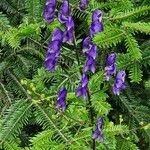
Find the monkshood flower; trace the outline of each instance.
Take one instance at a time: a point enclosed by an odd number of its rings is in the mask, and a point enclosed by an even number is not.
[[[92,22],[90,28],[90,36],[93,37],[96,33],[104,31],[103,30],[102,15],[102,11],[98,10],[95,10],[92,14]]]
[[[66,107],[66,103],[67,89],[64,87],[63,87],[59,90],[56,104],[56,108],[60,110],[65,111]]]
[[[86,51],[86,56],[89,57],[93,57],[91,58],[96,59],[97,55],[98,48],[97,47],[95,44],[91,44],[91,45],[88,51]]]
[[[112,53],[107,57],[106,66],[109,66],[115,63],[116,61],[116,54],[114,53]]]
[[[46,2],[43,14],[44,19],[49,23],[50,23],[54,20],[55,12],[55,11],[57,0],[47,0],[47,2]]]
[[[71,8],[70,8],[68,0],[63,0],[62,4],[61,5],[60,11],[58,13],[58,19],[61,23],[65,23],[68,19],[68,17],[71,12]]]
[[[102,16],[103,14],[101,10],[95,9],[97,10],[93,11],[92,16],[92,22],[93,22],[97,21],[102,22]]]
[[[81,78],[80,84],[76,91],[76,95],[79,96],[81,96],[85,98],[88,96],[88,79],[86,74],[83,74]]]
[[[111,76],[115,73],[116,73],[116,63],[115,65],[116,59],[116,55],[117,54],[113,53],[111,54],[107,57],[105,70],[106,72],[105,71],[106,81],[109,81]]]
[[[126,74],[125,71],[120,71],[119,73],[118,71],[115,82],[113,86],[113,92],[115,95],[119,95],[121,90],[122,90],[126,88],[125,79]]]
[[[69,16],[67,21],[66,22],[66,28],[63,35],[63,42],[67,42],[71,44],[72,43],[73,43],[74,38],[73,34],[74,35],[73,31],[74,33],[74,21],[72,17],[73,16]]]
[[[63,36],[63,32],[58,28],[56,28],[52,35],[52,40],[49,45],[48,47],[48,51],[46,53],[46,58],[44,64],[45,68],[49,71],[54,71],[59,58],[61,46]]]
[[[92,38],[95,34],[103,31],[103,23],[98,21],[95,21],[91,23],[90,30],[90,35]]]
[[[82,43],[82,47],[83,53],[90,49],[91,43],[92,45],[91,38],[90,36],[89,36],[85,38]]]
[[[103,141],[104,139],[104,135],[102,131],[102,126],[103,122],[102,118],[99,118],[98,121],[96,129],[93,134],[93,137],[92,137],[95,141],[99,136],[100,141]]]
[[[105,72],[106,81],[109,81],[111,76],[115,73],[116,73],[116,64],[113,64],[110,66],[105,67],[105,68],[106,74]]]
[[[88,6],[89,0],[80,0],[79,6],[81,10],[85,10]]]
[[[58,28],[56,28],[52,34],[52,39],[50,40],[54,41],[57,40],[58,41],[62,41],[63,35],[63,31]]]
[[[91,57],[87,57],[87,59],[84,66],[84,72],[91,71],[93,73],[95,73],[96,69],[96,64],[95,60]]]

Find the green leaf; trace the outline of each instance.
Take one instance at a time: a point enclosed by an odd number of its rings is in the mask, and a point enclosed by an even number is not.
[[[142,80],[142,76],[141,65],[140,67],[139,63],[133,63],[135,64],[131,65],[129,71],[130,69],[130,75],[129,76],[131,80],[131,82],[135,82],[138,83]]]
[[[134,31],[137,31],[143,33],[150,34],[150,23],[140,22],[134,23],[128,22],[124,22],[123,24],[124,28],[130,29]]]
[[[102,48],[106,48],[110,47],[115,46],[119,43],[124,39],[124,32],[123,34],[122,30],[118,29],[118,27],[117,26],[113,26],[111,27],[106,27],[104,31],[99,33],[94,36],[93,41],[94,43],[98,45],[98,46]]]
[[[131,34],[128,33],[127,32],[125,41],[126,43],[125,42],[128,53],[129,52],[131,59],[131,60],[136,61],[141,59],[142,57],[141,51],[138,44],[136,40]]]

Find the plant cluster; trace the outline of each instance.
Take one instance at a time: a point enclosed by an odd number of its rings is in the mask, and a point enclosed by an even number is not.
[[[104,1],[96,0],[0,0],[0,6],[1,10],[0,15],[0,98],[0,150],[59,150],[77,150],[81,149],[86,150],[94,150],[98,149],[103,150],[150,150],[150,90],[150,42],[149,38],[150,30],[150,20],[149,15],[150,11],[149,0],[108,0]]]

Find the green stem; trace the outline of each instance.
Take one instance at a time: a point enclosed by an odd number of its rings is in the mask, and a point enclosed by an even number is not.
[[[87,109],[89,114],[91,125],[91,127],[94,123],[94,118],[93,109],[91,101],[91,99],[89,91],[87,91],[88,94],[87,99],[88,103],[87,104]],[[79,52],[77,48],[75,36],[74,37],[74,44],[76,53],[76,57],[79,67],[80,65]],[[92,141],[92,147],[91,145],[92,150],[96,150],[96,144],[94,138]],[[80,73],[82,76],[82,71],[80,68]]]

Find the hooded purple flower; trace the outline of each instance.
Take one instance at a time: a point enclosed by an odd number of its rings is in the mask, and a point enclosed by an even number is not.
[[[117,72],[119,73],[117,74],[115,82],[113,86],[113,92],[115,95],[119,95],[121,90],[126,88],[125,79],[126,74],[125,71],[119,71],[121,72]]]
[[[69,42],[70,44],[73,43],[74,37],[73,36],[74,32],[73,34],[74,30],[74,21],[72,17],[73,16],[69,16],[67,21],[66,22],[66,28],[63,35],[63,42]]]
[[[81,10],[85,10],[87,8],[89,1],[90,0],[80,0],[79,6]]]
[[[76,91],[76,95],[79,96],[84,96],[82,97],[86,98],[88,94],[88,79],[86,75],[87,74],[83,74],[81,78],[80,84]]]
[[[102,130],[102,126],[103,122],[102,118],[99,118],[98,121],[96,129],[93,134],[93,137],[91,138],[96,139],[99,137],[101,142],[102,141],[104,140],[104,136]]]
[[[89,57],[93,57],[91,58],[96,59],[97,55],[98,48],[97,47],[95,44],[91,44],[91,45],[90,49],[86,52],[86,55]]]
[[[105,71],[106,71],[105,75],[106,77],[106,81],[109,81],[111,76],[115,73],[116,73],[116,64],[113,64],[110,66],[105,67]]]
[[[56,5],[57,1],[55,0],[47,0],[47,2],[46,2],[43,14],[45,20],[49,23],[51,23],[54,19]]]
[[[116,62],[116,54],[115,53],[111,53],[107,58],[106,66],[110,66]]]
[[[56,108],[59,109],[63,111],[65,111],[66,107],[66,103],[67,89],[64,87],[63,87],[59,90],[58,95],[58,96],[56,104]]]
[[[48,51],[46,53],[46,58],[44,64],[44,65],[48,71],[54,71],[55,69],[56,64],[57,64],[60,53],[62,39],[63,37],[63,32],[58,28],[56,28],[54,32],[52,34],[52,40],[49,45],[48,47]]]
[[[92,22],[93,22],[97,21],[102,22],[102,16],[103,14],[101,10],[96,9],[92,14]]]
[[[59,28],[56,28],[54,32],[52,34],[52,41],[58,40],[56,41],[62,41],[63,35],[62,29],[61,31]]]
[[[96,69],[96,64],[95,60],[91,57],[88,57],[86,62],[84,66],[84,72],[91,71],[93,73],[95,73]]]
[[[61,23],[65,23],[68,19],[68,17],[71,11],[71,8],[70,8],[68,0],[63,0],[60,10],[58,13],[58,19]]]
[[[102,15],[102,11],[98,10],[95,10],[92,14],[92,22],[90,28],[90,36],[93,37],[96,33],[104,31],[103,30]]]
[[[116,64],[115,63],[116,59],[116,55],[117,54],[113,53],[111,54],[107,57],[107,58],[105,70],[106,71],[105,75],[106,77],[106,81],[109,81],[111,76],[115,73],[116,73]]]
[[[83,40],[82,45],[83,53],[87,51],[89,48],[90,50],[91,43],[92,45],[91,38],[89,35],[88,37],[87,37]]]
[[[103,23],[98,21],[95,21],[91,23],[90,32],[90,36],[93,37],[96,33],[104,31],[103,30]]]

